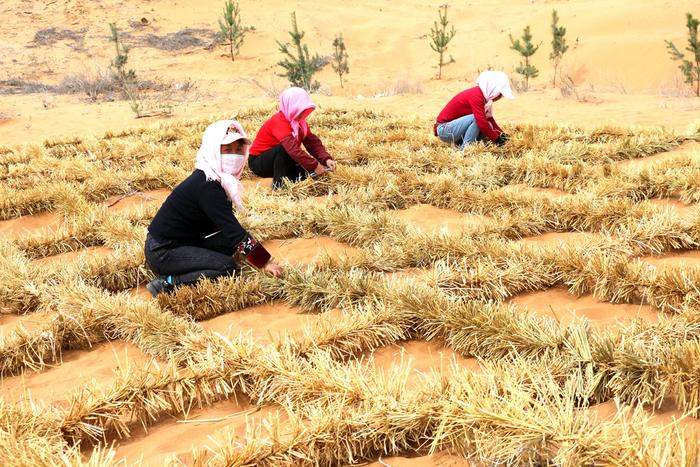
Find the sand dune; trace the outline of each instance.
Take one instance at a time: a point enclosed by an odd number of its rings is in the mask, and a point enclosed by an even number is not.
[[[171,52],[145,47],[133,47],[129,64],[144,77],[176,82],[195,81],[198,89],[176,108],[176,115],[189,117],[226,112],[253,105],[274,105],[263,88],[273,92],[286,86],[276,65],[281,57],[275,41],[286,41],[290,13],[295,10],[311,50],[329,56],[334,35],[343,32],[349,52],[351,70],[342,89],[329,66],[319,74],[323,92],[315,98],[323,107],[368,108],[406,115],[436,115],[447,100],[474,80],[479,71],[489,67],[512,72],[519,59],[509,47],[508,33],[518,36],[525,25],[531,25],[535,40],[543,43],[533,62],[542,72],[533,82],[533,91],[520,95],[516,101],[499,103],[496,113],[501,120],[513,122],[559,121],[594,126],[602,123],[656,125],[684,128],[698,118],[698,100],[673,97],[684,90],[675,63],[668,58],[663,40],[670,39],[679,45],[685,42],[685,12],[696,6],[692,0],[639,2],[591,0],[582,2],[486,1],[449,7],[449,16],[458,32],[447,53],[457,61],[445,68],[443,80],[436,80],[436,58],[425,37],[437,16],[437,3],[366,1],[349,8],[336,0],[315,4],[269,0],[262,3],[241,1],[242,20],[256,28],[246,38],[239,58],[232,64],[223,47],[206,50],[202,46]],[[67,0],[42,5],[10,0],[4,3],[0,14],[13,20],[0,35],[1,79],[19,79],[55,84],[71,73],[94,73],[95,69],[106,70],[112,57],[108,23],[114,21],[135,40],[151,33],[162,37],[189,27],[214,32],[223,3],[210,0],[194,5],[190,2],[131,2]],[[89,103],[83,95],[57,96],[47,93],[0,97],[0,141],[8,143],[26,142],[67,133],[97,133],[149,123],[134,120],[126,102]],[[571,48],[564,60],[564,70],[574,78],[587,103],[561,97],[559,90],[546,90],[552,74],[548,58],[551,9],[557,8]],[[44,45],[34,43],[35,31],[48,28],[84,31],[79,42],[67,39]],[[391,96],[397,87],[422,92]],[[143,17],[149,24],[133,28]]]

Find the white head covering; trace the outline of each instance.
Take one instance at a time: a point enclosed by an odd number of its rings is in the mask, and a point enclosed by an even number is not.
[[[238,210],[244,210],[242,200],[243,186],[239,180],[247,161],[250,142],[247,138],[245,132],[239,122],[232,120],[223,120],[210,124],[204,132],[201,145],[197,153],[195,167],[205,173],[207,180],[218,181],[224,189],[230,201],[235,205]],[[221,144],[227,144],[240,139],[246,139],[245,153],[231,161],[222,164]],[[224,165],[230,168],[224,172]]]
[[[487,117],[493,117],[492,111],[493,99],[501,95],[509,99],[513,99],[515,98],[512,92],[508,76],[504,72],[488,70],[481,73],[476,82],[486,99],[485,110]]]

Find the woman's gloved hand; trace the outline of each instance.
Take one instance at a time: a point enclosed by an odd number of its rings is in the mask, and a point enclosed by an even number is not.
[[[494,142],[496,145],[501,146],[505,145],[509,139],[509,137],[508,135],[504,133],[500,133],[498,137]]]

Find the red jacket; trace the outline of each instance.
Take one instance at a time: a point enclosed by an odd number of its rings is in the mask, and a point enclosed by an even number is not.
[[[480,88],[476,86],[459,93],[450,100],[437,117],[437,123],[445,123],[467,115],[473,114],[477,124],[482,134],[494,142],[502,131],[493,118],[486,118],[485,109],[486,100]],[[493,129],[489,124],[489,121],[493,125]]]
[[[319,162],[325,165],[326,161],[332,158],[325,148],[320,139],[309,130],[303,137],[301,128],[296,139],[292,134],[292,129],[290,124],[285,118],[282,112],[278,112],[266,121],[259,130],[250,149],[250,156],[255,157],[276,146],[281,144],[287,153],[300,165],[309,172],[313,172]],[[308,155],[301,147],[302,142],[308,153]]]

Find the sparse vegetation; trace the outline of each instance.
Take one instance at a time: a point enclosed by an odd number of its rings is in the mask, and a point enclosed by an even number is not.
[[[529,25],[524,28],[521,39],[514,39],[512,35],[509,35],[511,43],[511,49],[519,53],[524,59],[524,63],[522,62],[516,67],[515,71],[524,77],[525,81],[524,91],[529,90],[529,80],[538,76],[539,70],[533,65],[530,62],[531,57],[535,54],[540,47],[541,43],[535,46],[532,42],[533,37],[530,31],[530,27]]]
[[[565,35],[566,33],[566,28],[558,25],[559,18],[556,10],[552,10],[552,17],[551,29],[552,33],[552,43],[551,41],[552,50],[549,57],[554,66],[553,82],[553,87],[556,87],[556,80],[562,58],[567,51],[569,47],[566,43]]]
[[[137,118],[145,117],[142,104],[135,88],[136,78],[135,70],[126,68],[128,60],[129,47],[120,42],[118,29],[115,23],[110,23],[111,41],[115,46],[115,57],[112,62],[112,66],[115,71],[115,78],[120,84],[122,90],[128,98],[130,102],[130,106]]]
[[[247,27],[243,26],[240,14],[240,7],[239,3],[232,0],[227,0],[224,7],[222,18],[219,19],[219,25],[221,33],[228,44],[231,60],[235,62],[235,58],[240,52],[240,48],[242,45],[246,34],[249,30]]]
[[[262,91],[266,97],[271,98],[277,99],[281,94],[288,86],[287,82],[282,81],[277,79],[273,76],[274,77],[270,77],[268,84],[262,84],[259,80],[255,78],[251,78],[250,81],[254,86]]]
[[[187,27],[177,31],[163,34],[150,33],[119,32],[119,37],[120,41],[127,41],[131,48],[140,48],[144,47],[171,52],[195,48],[211,49],[217,45],[221,44],[223,39],[221,32],[205,28],[197,28]],[[143,28],[147,27],[140,22],[138,28]]]
[[[341,87],[343,87],[343,75],[349,74],[348,55],[342,34],[340,34],[335,37],[333,44],[334,50],[331,61],[332,67],[336,74],[339,76]]]
[[[442,75],[442,67],[446,64],[455,62],[454,60],[450,55],[450,60],[446,63],[444,60],[444,54],[446,51],[451,40],[455,37],[456,31],[453,25],[449,31],[447,29],[449,22],[447,18],[447,5],[443,5],[438,9],[439,17],[439,23],[436,21],[430,31],[430,45],[433,50],[439,54],[439,70],[438,79],[441,79]]]
[[[312,56],[309,52],[307,45],[302,43],[305,32],[299,31],[295,11],[291,13],[292,29],[289,33],[292,40],[292,45],[278,41],[277,42],[280,52],[286,57],[277,64],[286,71],[279,76],[286,77],[292,85],[303,88],[310,92],[318,90],[320,86],[319,82],[312,78],[323,67],[324,63],[322,58],[317,53]]]
[[[77,30],[75,30],[53,27],[42,29],[37,31],[32,42],[33,46],[45,46],[52,45],[58,42],[66,40],[72,42],[72,48],[75,50],[82,50],[84,43],[85,34],[88,29],[84,28]]]
[[[54,86],[30,80],[25,79],[21,77],[17,77],[0,81],[0,95],[22,94],[43,93],[41,92],[53,91]]]
[[[390,83],[383,83],[379,86],[374,94],[374,97],[381,97],[410,94],[423,94],[423,84],[420,80],[407,78],[400,78]]]
[[[135,70],[126,68],[128,60],[128,56],[130,49],[129,47],[120,42],[118,29],[115,23],[110,23],[111,40],[115,45],[115,57],[112,62],[112,66],[114,69],[116,74],[116,78],[126,87],[127,84],[133,86],[136,80],[136,75]]]
[[[685,50],[690,52],[690,59],[685,58],[685,55],[670,41],[665,41],[672,60],[681,62],[679,66],[687,84],[691,86],[695,85],[695,92],[696,96],[700,97],[700,42],[698,38],[698,28],[700,24],[700,20],[695,18],[689,11],[686,15],[687,22],[686,26],[688,30],[688,44]]]
[[[560,75],[560,84],[559,88],[562,96],[568,98],[573,96],[577,101],[581,102],[585,102],[587,99],[586,95],[579,89],[579,85],[574,78],[571,73],[561,72]]]
[[[127,67],[130,48],[120,41],[118,28],[115,23],[109,23],[111,34],[110,41],[114,43],[115,47],[115,57],[112,62],[112,67],[114,70],[114,79],[120,84],[122,92],[126,95],[130,103],[130,107],[136,118],[140,118],[158,115],[170,115],[172,111],[172,105],[168,102],[162,100],[148,101],[141,95],[135,70]]]
[[[167,51],[178,51],[190,48],[199,47],[209,49],[213,47],[221,41],[220,35],[213,30],[200,28],[184,28],[178,31],[161,35],[151,33],[141,36],[129,35],[132,41],[132,46],[149,47]]]
[[[99,69],[95,69],[94,73],[84,73],[67,75],[62,81],[61,85],[57,91],[64,90],[70,93],[80,93],[84,94],[93,102],[97,102],[103,96],[119,92],[120,87],[114,78],[113,74]]]
[[[128,99],[128,95],[124,93],[122,83],[118,76],[111,70],[97,68],[91,71],[85,71],[66,75],[59,84],[49,84],[18,78],[0,81],[0,95],[47,93],[59,95],[64,94],[83,94],[92,102],[112,101],[122,99]],[[189,80],[177,83],[138,79],[134,86],[139,92],[149,93],[163,100],[178,99],[182,101],[195,86],[195,83]]]

